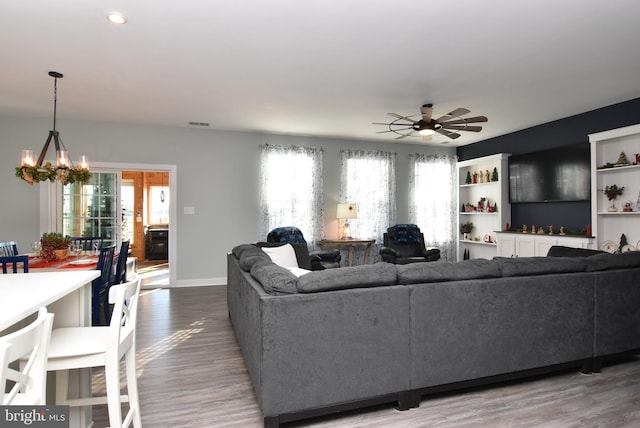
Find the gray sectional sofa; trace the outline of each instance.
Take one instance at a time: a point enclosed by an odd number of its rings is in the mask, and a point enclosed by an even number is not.
[[[599,370],[604,360],[640,352],[640,252],[613,255],[604,253],[583,257],[504,258],[395,265],[386,263],[310,272],[299,277],[277,265],[254,244],[237,245],[228,256],[228,309],[267,427],[305,418],[393,401],[401,411],[419,406],[423,395],[517,378],[574,367],[585,372]]]

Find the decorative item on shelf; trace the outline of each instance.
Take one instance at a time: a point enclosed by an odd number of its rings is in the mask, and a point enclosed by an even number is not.
[[[64,185],[75,182],[88,183],[91,176],[85,156],[82,156],[78,166],[75,166],[68,156],[68,152],[61,139],[59,133],[56,129],[57,95],[57,79],[62,78],[62,74],[51,70],[48,74],[54,78],[54,103],[53,130],[50,130],[45,143],[37,161],[34,159],[33,150],[22,150],[21,164],[15,168],[15,176],[25,181],[30,184],[47,180],[53,183],[56,179]],[[50,162],[44,163],[49,146],[52,139],[53,139],[56,151],[57,163],[55,169]]]
[[[490,173],[488,169],[485,172],[485,182],[488,183],[491,181],[490,178]]]
[[[541,235],[545,234],[545,232],[543,226],[540,226],[537,231],[538,236],[539,235]]]
[[[549,225],[548,228],[549,232],[548,233],[549,235],[553,235],[554,234],[554,230],[553,225]]]
[[[621,253],[623,252],[623,248],[627,246],[628,244],[627,239],[625,234],[623,233],[620,238],[620,243],[616,252]]]
[[[625,201],[623,205],[623,212],[632,212],[632,205],[631,201]]]
[[[633,165],[640,165],[640,155],[639,153],[635,153],[637,154],[634,154],[635,158],[635,162],[634,160]]]
[[[55,232],[44,233],[41,238],[41,250],[40,257],[47,261],[58,260],[64,260],[67,256],[69,247],[71,244],[71,238],[67,234],[66,236],[61,233]]]
[[[522,233],[528,233],[528,229],[526,224],[523,224],[522,231]]]
[[[534,225],[532,225],[531,234],[536,234],[537,232],[536,226]]]
[[[470,259],[470,255],[469,250],[468,248],[465,248],[463,255],[463,260],[468,260]]]
[[[492,182],[496,182],[499,181],[498,171],[496,167],[494,167],[492,172],[491,179]]]
[[[466,180],[465,179],[465,184],[472,184],[472,179],[470,171],[467,171]]]
[[[460,225],[460,231],[463,235],[463,239],[466,240],[471,240],[471,233],[474,227],[473,223],[472,222],[468,222]]]
[[[564,226],[561,226],[559,231],[559,235],[564,236],[566,234],[564,230]],[[589,237],[590,235],[590,224],[587,228],[588,234]]]
[[[477,210],[477,208],[473,205],[469,203],[466,203],[465,206],[465,212],[476,212]]]
[[[510,225],[507,221],[505,229],[506,231],[510,231]]]
[[[477,184],[478,182],[478,173],[476,172],[474,172],[472,178],[472,184]]]
[[[626,166],[630,165],[630,163],[624,151],[623,150],[620,154],[618,159],[616,163],[614,164],[617,166]]]
[[[481,197],[479,202],[478,203],[478,211],[480,212],[484,212],[485,210],[485,203],[487,202],[487,198],[485,197]]]
[[[337,213],[336,217],[340,220],[344,220],[342,228],[342,233],[340,239],[353,239],[350,235],[350,228],[348,223],[348,219],[352,219],[357,218],[357,205],[354,203],[339,203],[337,207]]]
[[[624,190],[624,186],[619,188],[615,183],[613,185],[605,187],[604,192],[609,200],[610,201],[610,205],[608,209],[609,212],[615,212],[618,210],[615,206],[615,200],[618,196],[622,195]]]

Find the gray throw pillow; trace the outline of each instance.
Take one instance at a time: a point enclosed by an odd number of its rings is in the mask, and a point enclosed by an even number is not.
[[[606,253],[594,255],[587,258],[586,257],[587,271],[599,271],[613,269],[618,269],[631,268],[640,266],[640,251],[632,251],[619,254],[612,254]]]

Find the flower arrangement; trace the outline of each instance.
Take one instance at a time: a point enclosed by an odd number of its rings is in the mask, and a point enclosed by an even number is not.
[[[87,184],[91,177],[91,172],[86,168],[79,166],[71,168],[54,168],[50,162],[46,162],[42,167],[22,165],[16,167],[15,172],[15,176],[22,179],[31,185],[40,182],[48,180],[53,183],[57,179],[64,185],[76,182]]]
[[[624,186],[620,187],[620,188],[615,184],[611,185],[613,186],[606,186],[603,192],[605,193],[609,200],[615,200],[617,196],[618,196],[622,195],[624,190]]]
[[[67,250],[71,244],[71,240],[70,236],[66,235],[66,236],[61,233],[55,232],[49,233],[44,233],[40,240],[42,248],[41,253],[41,257],[46,260],[55,260],[58,258],[55,252],[57,250]]]

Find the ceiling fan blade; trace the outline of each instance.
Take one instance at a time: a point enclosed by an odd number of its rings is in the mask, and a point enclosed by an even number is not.
[[[442,124],[452,125],[457,124],[474,123],[487,122],[488,120],[486,116],[477,116],[475,117],[471,117],[462,119],[458,119],[440,122]]]
[[[405,120],[410,122],[412,123],[416,123],[418,122],[405,116],[400,115],[395,113],[387,113],[390,115],[399,119]]]
[[[469,110],[465,108],[458,108],[442,116],[435,121],[439,122],[446,117],[457,117],[470,113],[470,110]]]
[[[452,139],[457,139],[461,135],[453,132],[450,132],[446,130],[441,128],[435,131],[437,132],[448,137]]]
[[[402,131],[407,130],[413,130],[413,128],[412,126],[408,126],[405,128],[399,128],[391,130],[391,129],[382,131],[378,131],[375,133],[385,133]]]
[[[397,140],[398,140],[411,136],[415,131],[416,130],[412,130],[412,131],[406,134],[403,134],[396,138],[394,139]]]
[[[475,126],[455,125],[451,125],[444,123],[446,124],[442,124],[442,128],[447,129],[457,130],[464,131],[479,132],[482,130],[482,126]]]
[[[430,121],[432,117],[433,110],[432,106],[428,105],[426,105],[421,107],[422,120],[425,122],[430,122]]]

